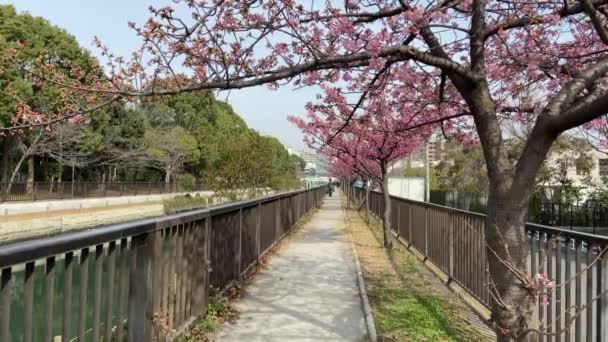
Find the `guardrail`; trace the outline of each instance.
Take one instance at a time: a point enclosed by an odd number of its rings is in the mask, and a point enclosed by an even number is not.
[[[155,218],[138,221],[0,246],[0,341],[53,341],[59,335],[62,341],[145,341],[160,340],[175,335],[202,315],[209,296],[210,288],[221,289],[238,279],[263,255],[292,228],[299,218],[320,203],[327,191],[324,186]]]
[[[103,197],[171,193],[183,191],[194,191],[203,190],[202,184],[197,184],[187,187],[175,182],[168,183],[162,182],[75,182],[38,182],[26,183],[22,182],[20,183],[13,183],[9,192],[7,184],[0,182],[0,195],[3,201],[30,201],[60,199]]]
[[[568,326],[568,330],[556,336],[542,336],[540,341],[608,341],[608,257],[598,258],[599,252],[608,246],[608,237],[576,232],[534,224],[526,224],[529,253],[528,271],[532,274],[546,273],[556,286],[547,293],[548,304],[539,303],[539,319],[543,324],[542,331],[549,334],[559,332]],[[407,247],[415,249],[474,297],[491,310],[487,254],[485,242],[485,215],[413,200],[391,196],[392,230]],[[370,212],[380,220],[384,210],[384,201],[380,192],[371,191],[369,200]],[[350,199],[362,203],[366,195],[363,189],[350,187],[347,183],[345,189]]]

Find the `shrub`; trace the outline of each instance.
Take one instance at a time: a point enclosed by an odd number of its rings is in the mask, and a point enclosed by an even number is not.
[[[208,203],[207,198],[198,196],[192,196],[189,194],[182,196],[177,196],[171,199],[168,199],[163,201],[164,210],[166,214],[173,214],[179,212],[207,207]]]
[[[196,178],[193,175],[189,174],[184,174],[179,176],[178,181],[179,186],[181,191],[191,191],[195,189],[196,182]]]

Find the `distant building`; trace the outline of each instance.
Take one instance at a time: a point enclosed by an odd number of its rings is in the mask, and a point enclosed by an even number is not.
[[[574,187],[584,189],[583,195],[587,195],[594,190],[594,186],[602,184],[608,175],[608,150],[604,151],[596,149],[589,145],[586,153],[591,159],[591,166],[589,174],[580,171],[573,162],[565,169],[565,173],[562,177],[569,180]],[[573,156],[554,153],[550,153],[547,158],[546,163],[548,167],[559,168],[559,163],[560,159],[569,158],[573,158]],[[552,178],[548,182],[547,187],[548,189],[552,188],[559,189],[561,185],[559,179]]]
[[[301,156],[301,155],[300,151],[299,151],[292,147],[287,147],[287,151],[289,155],[292,155]]]
[[[425,144],[421,143],[415,150],[415,151],[402,159],[394,163],[391,169],[390,174],[398,176],[402,175],[405,169],[424,167],[424,163]],[[426,146],[428,146],[428,160],[430,165],[435,165],[445,159],[445,152],[446,148],[444,139],[435,139],[428,142]]]
[[[434,141],[429,141],[426,145],[428,149],[428,160],[430,164],[435,164],[443,160],[445,156],[445,141],[442,139],[438,139]],[[424,158],[425,148],[425,144],[420,144],[412,154],[408,156],[411,162],[423,162]]]
[[[318,159],[316,154],[312,152],[306,151],[301,153],[300,157],[306,162],[306,166],[308,169],[308,167],[316,169],[317,167]]]
[[[288,146],[287,150],[290,155],[294,155],[298,156],[306,162],[304,172],[308,176],[326,175],[327,166],[328,162],[323,156],[319,155],[315,152],[298,150]]]

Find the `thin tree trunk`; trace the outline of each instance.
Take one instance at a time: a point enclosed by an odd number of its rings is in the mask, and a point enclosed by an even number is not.
[[[366,179],[365,182],[365,186],[366,206],[366,221],[369,222],[370,210],[370,199],[371,201],[370,195],[370,191],[371,183],[370,181]]]
[[[27,157],[28,156],[24,154],[19,160],[15,166],[12,173],[11,172],[11,176],[7,184],[7,194],[10,193],[14,179],[23,162]]]
[[[45,182],[49,182],[50,176],[49,172],[49,168],[48,157],[46,156],[44,156],[42,160],[43,178]]]
[[[76,165],[72,164],[71,181],[71,196],[74,197],[74,191],[75,173],[75,166]]]
[[[3,145],[2,149],[3,153],[0,167],[2,170],[2,174],[1,178],[3,194],[5,191],[8,192],[9,170],[10,154],[11,136],[6,135],[3,139]]]
[[[170,167],[165,170],[165,183],[166,191],[168,192],[172,192],[172,190],[170,187],[171,175],[172,171]]]
[[[10,179],[8,181],[6,189],[6,194],[10,193],[14,179],[20,168],[24,160],[28,158],[32,153],[42,135],[41,131],[36,137],[26,151],[21,157],[18,162],[13,169]],[[33,166],[32,169],[33,171]]]
[[[27,168],[26,189],[26,193],[28,194],[32,194],[34,190],[34,182],[35,160],[35,156],[31,155],[27,157]]]
[[[388,172],[386,163],[382,161],[381,166],[381,186],[384,202],[383,222],[384,242],[384,247],[390,250],[393,246],[393,240],[391,230],[391,207],[390,196],[388,186]]]
[[[105,169],[102,169],[101,172],[101,178],[100,191],[105,192],[106,182],[106,173]]]

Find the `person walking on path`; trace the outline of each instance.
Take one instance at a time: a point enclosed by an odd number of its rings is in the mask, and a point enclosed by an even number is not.
[[[333,186],[333,182],[331,178],[329,179],[328,188],[328,196],[331,197],[332,197],[334,189]]]

